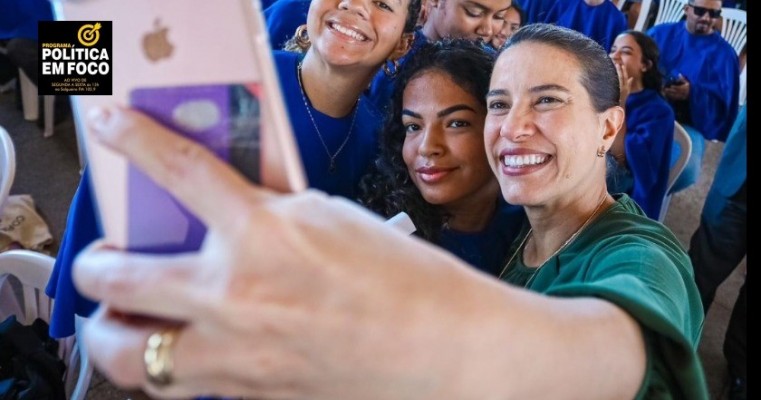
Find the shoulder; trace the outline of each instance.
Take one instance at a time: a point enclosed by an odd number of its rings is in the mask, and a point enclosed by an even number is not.
[[[358,122],[363,121],[370,121],[376,124],[380,125],[383,121],[385,116],[381,110],[373,99],[368,91],[366,91],[361,95],[357,118],[358,118]]]
[[[656,25],[649,29],[647,32],[648,35],[653,37],[666,35],[671,34],[678,33],[678,29],[680,28],[681,22],[674,22],[672,23],[664,23]]]
[[[277,69],[281,83],[289,76],[295,76],[295,69],[302,54],[296,52],[281,50],[273,50],[272,54],[273,54],[274,63]]]
[[[730,58],[737,58],[736,51],[728,41],[723,37],[719,31],[714,31],[710,36],[712,40],[716,43],[716,45],[724,54],[726,56]]]
[[[661,117],[674,119],[674,115],[673,110],[669,104],[658,91],[651,89],[645,89],[639,92],[631,94],[627,100],[627,116],[634,116]]]

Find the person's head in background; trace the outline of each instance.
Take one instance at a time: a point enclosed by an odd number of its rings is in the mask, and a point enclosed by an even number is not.
[[[690,33],[698,35],[708,35],[713,33],[717,22],[721,14],[722,4],[722,0],[689,0],[687,5],[685,5],[686,27]]]
[[[499,194],[497,182],[491,171],[484,151],[483,130],[486,113],[485,98],[495,57],[473,41],[461,39],[426,43],[406,61],[399,74],[392,105],[381,138],[381,156],[375,165],[383,179],[375,180],[366,188],[368,208],[391,214],[404,210],[411,216],[421,236],[434,242],[445,223],[451,229],[466,231],[483,229],[483,226],[463,226],[458,219],[463,213],[495,210]],[[377,210],[377,204],[382,204],[385,210]]]
[[[659,70],[658,64],[659,56],[659,50],[657,45],[651,37],[642,32],[631,30],[627,30],[617,36],[609,54],[611,58],[615,63],[623,66],[627,73],[628,77],[633,78],[630,92],[635,93],[645,89],[652,89],[660,92],[662,85],[662,76]]]
[[[313,0],[309,9],[306,26],[297,30],[297,34],[285,45],[285,50],[295,50],[318,55],[319,59],[330,65],[339,66],[363,65],[372,67],[372,74],[386,61],[397,59],[406,53],[420,13],[421,0]]]
[[[504,16],[504,20],[501,25],[498,22],[495,26],[495,33],[492,39],[491,44],[495,49],[499,50],[504,43],[522,26],[526,23],[526,15],[524,11],[517,2],[512,2],[511,7],[506,12]]]
[[[463,38],[471,40],[481,40],[488,44],[496,33],[495,24],[501,24],[508,9],[511,5],[511,0],[428,0],[428,13],[426,21],[422,28],[422,32],[428,39],[433,41],[445,38]]]
[[[596,202],[607,190],[605,184],[606,163],[605,154],[610,147],[624,119],[623,109],[619,105],[619,81],[614,64],[599,44],[578,32],[548,24],[530,24],[518,30],[504,46],[495,66],[487,99],[488,112],[485,129],[486,149],[493,169],[500,183],[503,196],[508,203],[527,206],[544,206],[565,207],[576,201]]]

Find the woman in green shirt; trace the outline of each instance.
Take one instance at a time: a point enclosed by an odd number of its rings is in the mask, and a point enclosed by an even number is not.
[[[529,220],[500,276],[505,283],[478,272],[442,250],[398,231],[355,204],[319,193],[279,194],[250,184],[207,151],[132,112],[114,110],[90,121],[95,137],[125,155],[184,202],[209,226],[201,252],[177,255],[136,255],[92,246],[78,258],[74,276],[80,291],[104,305],[84,329],[90,358],[111,379],[124,386],[141,387],[158,398],[215,395],[268,399],[553,399],[708,398],[705,382],[696,349],[704,317],[688,258],[673,235],[663,226],[647,218],[627,196],[611,197],[605,187],[605,154],[624,120],[615,67],[599,45],[578,33],[550,25],[535,24],[522,28],[508,42],[495,67],[487,97],[486,151],[506,201],[524,206]]]

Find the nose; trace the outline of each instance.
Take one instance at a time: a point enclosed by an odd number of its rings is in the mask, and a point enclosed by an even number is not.
[[[519,142],[528,138],[534,133],[534,129],[532,119],[532,113],[531,108],[522,110],[518,108],[512,108],[503,118],[500,125],[500,136],[514,142]]]
[[[491,18],[487,17],[483,17],[477,27],[476,34],[482,38],[487,42],[491,40],[494,32],[493,25]]]
[[[443,132],[437,127],[428,127],[423,133],[418,148],[418,153],[422,156],[427,158],[430,157],[439,157],[445,153],[445,148],[443,138]]]
[[[614,61],[619,62],[620,60],[620,54],[618,50],[615,50],[610,52],[609,57]]]
[[[368,19],[369,17],[368,6],[367,8],[366,0],[341,0],[339,4],[339,9],[344,10],[355,13],[364,19]]]

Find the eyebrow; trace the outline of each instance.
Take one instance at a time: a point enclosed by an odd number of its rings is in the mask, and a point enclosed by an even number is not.
[[[447,108],[437,112],[437,117],[443,117],[458,111],[467,110],[471,111],[475,113],[477,111],[470,106],[463,104],[459,104]],[[422,119],[422,115],[419,114],[408,109],[402,109],[402,115],[405,115],[420,119]]]
[[[490,7],[474,1],[465,1],[463,4],[467,6],[474,6],[484,11],[493,11]],[[508,7],[494,11],[497,13],[505,11],[509,9],[509,5]]]
[[[443,117],[452,113],[463,110],[467,110],[471,111],[475,113],[477,111],[476,110],[469,106],[464,104],[459,104],[447,108],[438,112],[437,115],[439,117]]]
[[[570,93],[570,90],[561,85],[555,84],[545,84],[530,88],[529,91],[531,93],[536,93],[551,90],[562,91],[560,92]],[[495,89],[489,91],[485,97],[502,96],[507,95],[510,93],[504,89]]]

